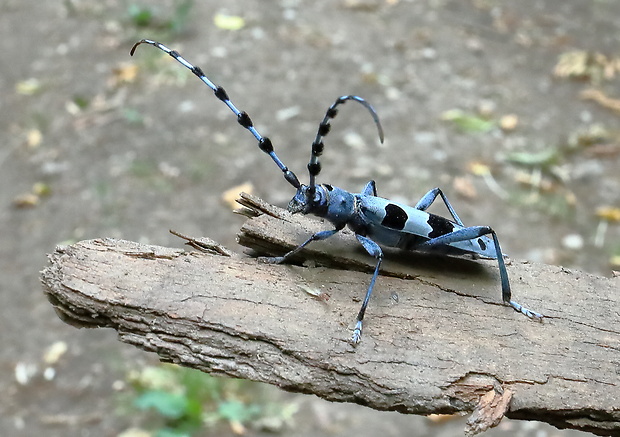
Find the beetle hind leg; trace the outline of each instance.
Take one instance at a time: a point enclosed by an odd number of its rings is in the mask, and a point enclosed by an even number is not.
[[[415,206],[415,208],[422,211],[426,211],[436,199],[440,195],[446,207],[457,224],[464,226],[462,222],[454,209],[448,199],[444,194],[440,188],[433,188],[422,197]]]
[[[524,307],[516,302],[512,301],[508,301],[507,304],[512,307],[516,311],[521,313],[532,319],[539,321],[542,321],[545,317],[545,316],[541,314],[528,309]]]
[[[491,235],[497,256],[502,292],[502,300],[516,311],[521,313],[534,320],[542,321],[544,315],[538,313],[528,309],[511,299],[511,289],[506,267],[497,236],[494,230],[487,226],[474,226],[472,227],[465,227],[429,240],[423,243],[420,247],[429,247],[453,243],[475,239],[485,235]]]

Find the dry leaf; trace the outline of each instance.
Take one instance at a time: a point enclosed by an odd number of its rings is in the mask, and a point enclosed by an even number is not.
[[[122,84],[126,83],[130,83],[134,82],[137,76],[138,70],[137,64],[131,63],[124,63],[119,66],[112,69],[112,76],[108,84],[115,87]]]
[[[62,341],[57,341],[47,348],[46,352],[44,354],[43,359],[46,364],[52,365],[57,363],[60,359],[68,350],[68,346],[66,342]]]
[[[28,192],[30,193],[23,193],[18,195],[13,198],[13,205],[19,208],[25,208],[34,207],[38,205],[40,198],[36,194]]]
[[[236,201],[238,198],[240,192],[244,192],[252,195],[254,188],[252,182],[247,182],[240,185],[231,188],[222,193],[221,200],[233,210],[235,210],[238,206]]]
[[[604,220],[611,222],[620,222],[620,208],[614,207],[605,206],[603,207],[599,207],[596,212],[596,216]]]
[[[517,171],[514,176],[515,181],[523,185],[533,187],[542,192],[551,192],[555,190],[557,186],[554,182],[547,178],[542,176],[541,172],[533,172]]]
[[[13,198],[13,204],[15,207],[22,208],[34,207],[38,205],[42,197],[46,196],[51,194],[51,188],[46,184],[42,182],[38,182],[33,185],[31,192],[19,194]]]
[[[459,194],[464,197],[468,199],[473,199],[477,197],[477,192],[475,187],[470,176],[466,176],[464,177],[455,177],[453,181],[453,189]]]
[[[229,424],[232,432],[236,435],[243,435],[246,433],[246,429],[244,425],[240,422],[236,420],[232,420],[228,422],[230,423]]]
[[[39,146],[41,144],[42,140],[42,134],[40,130],[38,129],[32,129],[28,131],[26,138],[26,145],[30,148],[35,148]]]
[[[426,417],[426,418],[435,424],[442,424],[446,422],[461,418],[462,416],[459,414],[431,414],[427,416]]]
[[[585,51],[570,51],[560,55],[558,62],[554,69],[554,75],[561,78],[572,77],[583,78],[587,72],[587,65],[588,53]]]
[[[514,130],[517,126],[519,121],[517,115],[513,114],[509,114],[502,116],[500,119],[499,124],[502,130],[506,131],[510,131]]]
[[[589,80],[594,83],[599,83],[602,79],[609,80],[613,79],[620,70],[620,58],[608,57],[598,52],[593,53],[581,50],[577,50],[564,53],[560,56],[554,70],[554,76],[564,78],[573,78]]]
[[[620,99],[611,98],[606,95],[601,91],[593,88],[590,88],[585,90],[580,93],[580,97],[585,100],[592,100],[605,108],[613,110],[613,111],[620,112]]]
[[[490,170],[489,166],[480,162],[470,162],[468,165],[469,172],[476,176],[482,176],[487,175],[491,173]]]

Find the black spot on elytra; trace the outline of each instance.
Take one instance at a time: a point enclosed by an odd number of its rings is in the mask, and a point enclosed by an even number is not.
[[[432,229],[431,233],[427,236],[432,239],[452,232],[454,228],[454,224],[446,218],[432,214],[430,214],[427,223]]]
[[[387,227],[398,230],[402,230],[404,227],[408,219],[407,213],[400,207],[394,204],[388,203],[385,208],[386,214],[381,224]]]
[[[486,250],[487,247],[483,240],[480,237],[478,240],[478,243],[480,247],[483,251]]]

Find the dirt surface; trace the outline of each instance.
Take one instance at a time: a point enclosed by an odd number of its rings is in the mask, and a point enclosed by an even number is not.
[[[379,111],[387,141],[379,146],[372,122],[362,107],[344,106],[327,141],[320,180],[354,191],[375,178],[380,195],[413,204],[431,187],[442,186],[465,224],[493,225],[505,251],[513,257],[561,264],[605,275],[611,274],[610,258],[619,251],[619,227],[611,223],[604,234],[594,211],[601,206],[620,206],[617,114],[593,101],[581,100],[580,92],[593,86],[608,97],[620,97],[618,79],[589,77],[576,81],[552,76],[560,55],[575,49],[602,53],[610,58],[618,55],[620,2],[450,0],[429,2],[356,0],[304,2],[195,2],[180,31],[167,23],[180,2],[159,2],[154,23],[142,28],[130,16],[134,2],[4,0],[0,4],[0,45],[3,55],[0,78],[0,185],[0,290],[2,321],[0,435],[115,436],[139,419],[115,414],[126,371],[157,360],[116,341],[114,333],[101,330],[78,331],[62,323],[42,295],[37,275],[57,243],[107,236],[180,247],[182,242],[168,233],[169,227],[194,236],[206,235],[234,248],[236,232],[242,222],[220,198],[225,190],[250,181],[256,194],[282,205],[294,194],[271,161],[256,148],[254,139],[236,124],[233,116],[193,75],[152,47],[141,47],[132,59],[128,51],[138,38],[160,39],[201,67],[214,82],[225,86],[234,103],[251,114],[260,133],[270,136],[282,160],[304,180],[310,144],[323,113],[339,94],[359,94]],[[307,396],[290,435],[456,435],[463,421],[438,426],[423,418],[373,412],[358,406],[329,404]],[[493,435],[578,435],[534,423],[505,421]],[[476,132],[463,132],[441,116],[453,108],[475,115]],[[218,13],[243,17],[245,26],[238,30],[224,29],[213,22]],[[593,131],[593,125],[602,125],[606,134],[585,136],[594,146],[567,146],[580,131]],[[59,340],[69,348],[58,360],[44,363],[45,350]],[[509,124],[482,132],[480,114]],[[540,153],[560,146],[556,162],[540,164]],[[506,160],[517,151],[521,162],[538,158],[537,165],[522,168]],[[514,290],[526,304],[528,290]]]

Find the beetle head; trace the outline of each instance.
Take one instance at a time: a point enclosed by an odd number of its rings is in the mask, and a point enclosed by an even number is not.
[[[323,207],[327,205],[327,194],[324,188],[320,186],[311,187],[307,185],[301,185],[297,190],[295,195],[288,205],[288,211],[294,214],[299,213],[305,214],[312,213],[319,215]]]

